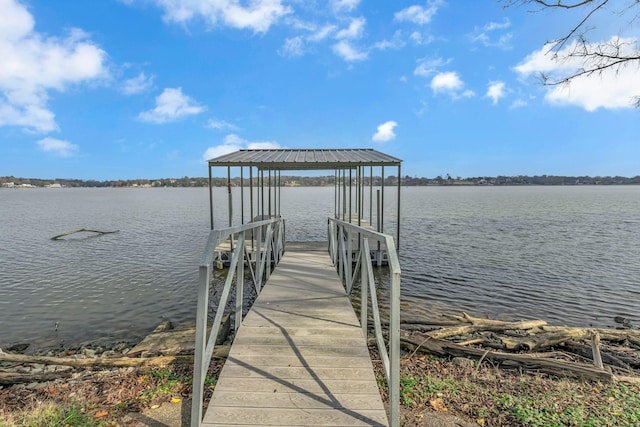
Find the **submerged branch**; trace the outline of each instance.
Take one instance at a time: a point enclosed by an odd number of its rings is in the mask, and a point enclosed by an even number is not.
[[[120,231],[119,230],[109,231],[105,231],[89,229],[81,228],[83,229],[79,229],[66,232],[52,237],[51,240],[58,240],[63,237],[74,234],[78,233],[85,232],[95,233],[99,235],[116,233]]]

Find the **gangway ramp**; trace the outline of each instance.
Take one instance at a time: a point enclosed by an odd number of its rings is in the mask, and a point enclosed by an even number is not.
[[[228,357],[220,375],[202,423],[203,426],[239,425],[324,426],[388,425],[387,415],[382,402],[362,329],[328,254],[314,246],[290,245],[239,328]]]

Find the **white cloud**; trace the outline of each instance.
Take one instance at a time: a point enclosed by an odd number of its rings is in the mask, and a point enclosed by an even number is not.
[[[250,29],[258,33],[267,32],[271,26],[278,22],[282,17],[292,12],[290,8],[283,5],[281,0],[250,0],[245,7],[237,0],[154,0],[156,4],[165,11],[164,20],[179,23],[186,23],[198,17],[203,19],[212,26],[224,25],[239,29]]]
[[[527,104],[527,102],[525,100],[521,99],[517,99],[513,101],[509,108],[512,109],[520,108],[526,106]]]
[[[333,50],[338,56],[342,57],[345,61],[349,62],[353,62],[360,61],[367,59],[368,53],[359,50],[346,41],[343,40],[333,45]]]
[[[213,119],[209,119],[207,123],[206,127],[217,130],[236,130],[239,128],[238,127],[226,121],[222,120]]]
[[[391,40],[383,40],[374,44],[373,48],[380,50],[393,49],[398,49],[404,47],[406,44],[402,37],[402,32],[398,29],[394,34]]]
[[[183,94],[181,88],[165,88],[162,94],[156,97],[156,106],[151,110],[140,113],[138,117],[140,120],[159,124],[178,120],[187,116],[202,113],[206,108],[200,105],[187,95]]]
[[[350,12],[356,8],[357,8],[361,0],[332,0],[332,7],[335,12]]]
[[[131,95],[140,93],[145,91],[149,89],[153,86],[153,76],[147,76],[144,72],[140,72],[140,74],[136,77],[125,80],[122,87],[122,92],[127,95]]]
[[[485,96],[492,99],[493,104],[496,105],[500,99],[506,95],[506,86],[504,82],[500,81],[494,81],[489,83],[487,92]]]
[[[414,44],[419,46],[426,45],[427,45],[431,43],[436,39],[431,35],[427,35],[417,31],[413,31],[409,37],[409,38]]]
[[[273,149],[286,148],[274,141],[260,141],[252,142],[244,139],[235,134],[229,134],[224,139],[222,144],[220,145],[208,148],[203,155],[203,160],[207,161],[214,158],[237,151],[243,149]]]
[[[496,38],[492,37],[495,32],[509,28],[511,25],[509,18],[504,18],[502,23],[491,22],[485,25],[480,29],[477,27],[471,37],[472,42],[479,42],[488,47],[497,47],[506,50],[511,48],[511,44],[512,34],[510,33],[501,34]]]
[[[456,72],[442,72],[435,75],[431,81],[430,86],[434,93],[443,93],[448,95],[455,99],[472,97],[476,94],[471,90],[464,90],[464,83]]]
[[[324,41],[337,31],[337,26],[333,24],[326,24],[322,26],[309,22],[306,22],[295,18],[287,19],[287,25],[304,33],[285,39],[282,46],[277,53],[284,57],[300,57],[313,50],[313,45]]]
[[[509,28],[511,25],[511,23],[509,19],[505,17],[502,23],[491,22],[485,25],[483,28],[486,31],[492,31],[496,30]]]
[[[366,24],[366,19],[362,17],[352,19],[348,27],[344,29],[339,31],[336,35],[336,39],[356,39],[361,37],[364,31],[364,28]]]
[[[545,98],[549,103],[560,105],[573,105],[578,106],[588,111],[594,111],[600,108],[610,109],[633,108],[633,96],[640,94],[640,69],[635,65],[618,67],[613,67],[591,75],[584,75],[573,79],[569,85],[560,85],[548,87]],[[550,52],[551,45],[546,45],[527,56],[519,65],[514,68],[522,77],[537,76],[543,73],[553,80],[560,80],[588,66],[581,59],[569,56],[578,46],[575,41],[556,53]],[[617,45],[621,55],[632,54],[637,48],[638,40],[631,38],[619,38],[615,37],[603,43],[608,43],[612,46]],[[605,45],[602,54],[607,55],[612,54]],[[596,45],[588,45],[589,50],[595,50]]]
[[[286,39],[282,47],[278,52],[281,55],[287,57],[297,57],[302,56],[305,52],[305,44],[304,40],[302,36],[298,36]]]
[[[408,21],[420,25],[424,25],[430,23],[433,17],[443,2],[440,0],[428,1],[426,7],[418,5],[413,5],[398,12],[396,12],[394,16],[397,21]]]
[[[441,92],[446,92],[457,91],[463,88],[464,84],[456,72],[442,72],[434,76],[430,84],[431,89],[436,93]]]
[[[373,135],[372,140],[376,142],[387,142],[394,139],[397,136],[394,132],[395,127],[397,126],[397,122],[393,121],[387,121],[377,127],[377,132]]]
[[[505,30],[511,26],[511,21],[507,17],[501,22],[490,22],[481,28],[476,28],[474,32],[471,36],[471,41],[481,43],[485,46],[490,47],[497,47],[501,49],[511,49],[511,39],[513,38],[513,34],[509,33],[501,34],[494,38],[495,33],[501,30]]]
[[[318,29],[314,29],[312,34],[308,36],[308,40],[315,42],[321,41],[325,39],[335,32],[337,28],[336,25],[328,24]]]
[[[70,30],[66,38],[46,37],[36,32],[34,18],[23,5],[14,0],[0,0],[0,126],[22,126],[31,131],[46,132],[56,130],[55,114],[48,108],[49,91],[54,90],[62,92],[70,85],[94,81],[107,77],[108,73],[105,63],[106,53],[96,45],[90,41],[85,33],[77,29]]]
[[[52,153],[61,157],[69,157],[75,154],[78,150],[78,146],[67,141],[57,139],[48,137],[37,141],[38,147],[43,151]]]
[[[439,57],[437,58],[422,58],[418,60],[418,64],[414,71],[413,75],[424,77],[428,77],[436,72],[438,68],[448,64],[451,62],[451,59],[445,60]]]

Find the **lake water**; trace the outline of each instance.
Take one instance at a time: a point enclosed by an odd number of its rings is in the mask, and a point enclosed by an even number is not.
[[[401,251],[403,306],[405,312],[430,318],[466,311],[475,315],[513,319],[542,318],[554,324],[615,327],[614,316],[626,317],[636,327],[640,326],[640,186],[584,187],[414,187],[403,188]],[[0,348],[19,342],[31,342],[33,347],[72,346],[99,339],[135,341],[155,327],[164,317],[184,326],[195,322],[197,266],[209,229],[207,188],[114,189],[0,189]],[[326,218],[333,213],[333,187],[329,188],[283,188],[282,193],[282,213],[287,221],[287,241],[326,240]],[[58,241],[49,240],[53,235],[81,228],[119,232],[95,237],[78,236]],[[216,224],[226,224],[226,189],[215,189]],[[388,189],[385,231],[395,233],[395,189]],[[235,188],[235,212],[239,212],[239,189]]]

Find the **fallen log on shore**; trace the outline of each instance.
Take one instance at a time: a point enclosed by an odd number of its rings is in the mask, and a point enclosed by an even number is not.
[[[3,386],[28,383],[50,381],[61,378],[67,378],[71,377],[73,373],[70,371],[57,371],[55,372],[22,373],[14,372],[0,372],[0,385]]]
[[[402,334],[401,341],[410,351],[419,351],[443,357],[447,356],[460,357],[472,357],[476,359],[488,360],[512,368],[522,368],[529,371],[536,371],[558,376],[568,376],[597,381],[609,382],[613,381],[613,374],[605,370],[555,359],[529,356],[530,355],[504,353],[462,346],[446,340],[434,338],[427,334],[413,333],[415,334]]]
[[[542,320],[506,321],[473,317],[463,311],[462,315],[443,315],[451,321],[458,321],[457,325],[422,324],[416,319],[402,325],[402,344],[408,351],[418,351],[444,357],[469,357],[481,360],[489,360],[504,367],[512,367],[559,376],[568,376],[600,381],[622,381],[636,383],[640,382],[640,330],[626,329],[610,329],[551,326]],[[593,366],[587,365],[591,361]]]
[[[162,366],[172,364],[186,364],[193,363],[193,355],[181,355],[161,356],[146,358],[114,357],[82,358],[60,357],[42,356],[0,353],[0,362],[10,362],[20,364],[34,364],[55,365],[77,367],[125,367],[148,366]],[[226,359],[230,346],[221,346],[215,348],[212,358],[220,360]]]
[[[430,336],[437,338],[445,338],[453,336],[470,334],[471,332],[486,331],[501,332],[507,330],[528,330],[545,326],[547,322],[540,320],[533,320],[529,321],[509,322],[495,321],[485,324],[479,323],[454,327],[446,327],[427,333]]]

